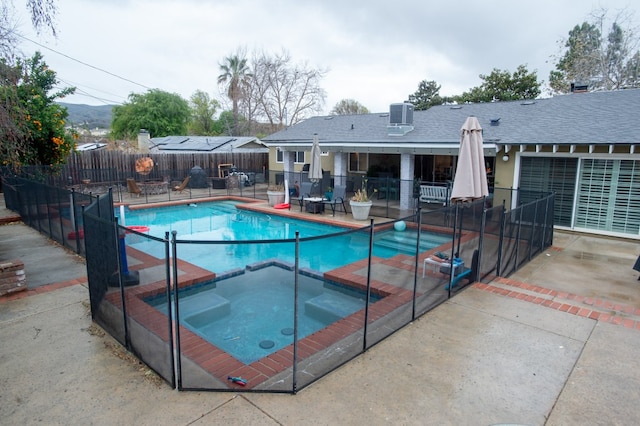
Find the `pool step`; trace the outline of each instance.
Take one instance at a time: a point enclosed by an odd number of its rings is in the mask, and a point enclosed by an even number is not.
[[[407,234],[404,232],[393,231],[393,232],[386,233],[375,239],[374,244],[379,246],[393,249],[407,253],[415,253],[416,241],[416,233]],[[422,237],[420,243],[420,247],[419,249],[421,252],[431,250],[435,246],[433,242],[426,240]]]
[[[230,302],[226,299],[211,292],[205,297],[200,298],[196,301],[198,306],[189,306],[190,311],[194,308],[196,309],[200,306],[206,306],[206,307],[184,318],[184,321],[194,328],[199,328],[208,325],[212,322],[230,314],[231,308]]]
[[[336,295],[329,293],[324,293],[305,302],[305,313],[311,317],[324,323],[329,324],[347,316],[359,310],[363,307],[363,300],[351,300],[342,296]]]

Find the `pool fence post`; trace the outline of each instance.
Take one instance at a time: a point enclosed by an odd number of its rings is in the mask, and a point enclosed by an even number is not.
[[[476,265],[476,270],[471,272],[476,275],[473,278],[474,281],[480,281],[479,276],[480,278],[480,273],[484,239],[485,234],[486,222],[487,210],[486,206],[486,202],[483,205],[478,242],[478,253]],[[473,268],[473,260],[471,265]],[[486,196],[484,200],[486,201]]]
[[[173,286],[175,309],[175,339],[177,351],[176,369],[177,383],[177,389],[182,391],[181,361],[180,329],[179,316],[179,303],[178,278],[177,255],[177,246],[176,239],[177,231],[173,230],[172,233],[172,240],[171,240],[173,255],[172,259],[173,273]]]
[[[523,206],[525,204],[521,203],[518,208],[518,223],[516,235],[515,254],[514,272],[519,269],[519,248],[521,236],[522,224]]]
[[[496,276],[500,277],[502,270],[502,258],[504,242],[505,235],[506,219],[506,206],[505,201],[503,198],[500,221],[500,228],[498,244],[498,257],[496,265]]]
[[[80,254],[81,250],[80,239],[78,234],[76,234],[76,253]],[[81,212],[84,222],[84,216],[85,206],[81,205]],[[76,223],[73,228],[77,231],[78,229],[78,224]],[[75,204],[71,204],[71,209],[75,209]],[[85,257],[86,255],[86,246],[85,248]]]
[[[170,233],[166,230],[164,243],[165,245],[165,266],[166,294],[168,315],[167,313],[168,321],[168,336],[167,336],[169,344],[171,369],[172,372],[171,377],[171,384],[172,388],[176,389],[176,359],[174,351],[175,347],[173,337],[172,317],[171,294],[171,265],[170,238]]]
[[[120,290],[120,294],[122,306],[123,324],[125,345],[128,350],[131,350],[128,326],[125,295],[124,286],[125,283],[123,277],[124,273],[122,261],[123,254],[125,258],[125,263],[124,268],[126,268],[126,253],[120,250],[122,244],[124,244],[124,237],[120,238],[120,232],[117,218],[114,219],[113,224],[118,246],[116,252],[116,256],[118,264],[118,271],[116,272],[118,284]],[[112,275],[111,279],[115,278]]]
[[[292,391],[295,395],[297,391],[297,362],[298,340],[298,301],[299,293],[298,295],[299,287],[299,246],[300,242],[299,231],[295,231],[295,242],[294,281],[294,339],[293,344],[292,385]]]
[[[536,230],[537,221],[538,215],[538,209],[540,202],[540,198],[537,198],[535,202],[535,207],[534,211],[533,218],[530,222],[531,224],[531,228],[529,240],[528,245],[529,243],[529,250],[528,254],[527,261],[531,260],[533,253],[533,245],[534,237]]]
[[[414,276],[414,282],[412,302],[412,321],[415,320],[416,308],[417,286],[418,282],[419,264],[420,242],[421,236],[421,207],[419,204],[417,211],[417,226],[416,249],[415,255]]]
[[[459,210],[458,211],[459,204],[457,201],[455,204],[455,209],[453,229],[452,238],[452,245],[451,252],[449,273],[447,290],[448,292],[448,298],[451,298],[451,294],[454,272],[455,264],[454,259],[458,256],[455,250],[456,242],[456,236],[458,220]]]
[[[373,247],[374,231],[374,218],[370,219],[369,246],[368,262],[367,266],[366,289],[366,298],[365,309],[364,324],[363,347],[362,352],[365,352],[367,348],[367,332],[369,309],[371,293],[371,278],[372,256]]]

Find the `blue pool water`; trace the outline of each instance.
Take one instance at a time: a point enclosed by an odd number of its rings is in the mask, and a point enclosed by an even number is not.
[[[236,208],[237,201],[230,200],[196,204],[125,211],[125,226],[140,225],[150,227],[149,234],[163,239],[166,232],[177,231],[177,239],[184,240],[228,241],[293,239],[297,230],[301,238],[318,236],[345,231],[341,227],[252,212]],[[218,273],[244,267],[249,264],[275,258],[285,262],[293,263],[295,259],[295,247],[293,243],[255,243],[251,244],[179,244],[177,257],[200,267]],[[336,237],[303,242],[300,247],[299,266],[321,272],[325,272],[368,257],[368,233],[358,232]],[[373,254],[384,259],[400,254],[415,254],[416,234],[413,230],[397,231],[392,228],[375,234]],[[164,246],[156,242],[138,238],[128,238],[127,244],[158,258],[165,258]],[[428,250],[449,242],[450,236],[422,233],[420,251]]]
[[[293,343],[294,311],[293,271],[274,265],[228,278],[180,290],[179,305],[181,324],[242,362],[248,364]],[[366,294],[305,275],[299,275],[299,303],[298,338],[301,339],[363,308],[365,304]],[[167,310],[166,298],[161,295],[146,300],[149,304],[166,314]]]

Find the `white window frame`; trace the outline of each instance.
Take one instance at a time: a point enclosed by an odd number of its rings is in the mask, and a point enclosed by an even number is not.
[[[294,154],[294,163],[297,164],[304,164],[305,162],[305,151],[295,151]],[[284,151],[278,148],[276,151],[276,163],[283,163],[284,161]]]

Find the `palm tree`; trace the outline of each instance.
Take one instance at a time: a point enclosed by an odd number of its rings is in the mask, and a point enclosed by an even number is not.
[[[246,58],[242,52],[225,58],[223,63],[219,64],[221,73],[217,80],[219,84],[228,84],[227,93],[233,104],[233,134],[236,135],[238,124],[238,104],[243,95],[243,86],[247,85],[253,76],[250,71]]]

